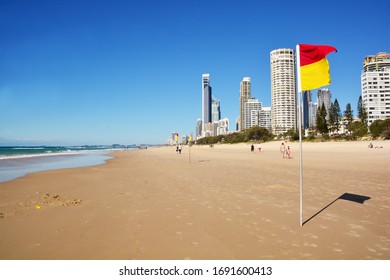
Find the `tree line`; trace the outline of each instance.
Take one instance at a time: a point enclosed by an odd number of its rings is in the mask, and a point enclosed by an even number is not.
[[[369,132],[373,138],[382,137],[386,139],[390,139],[390,119],[374,121],[369,127],[368,124],[368,115],[366,110],[362,103],[362,98],[360,95],[357,106],[357,113],[358,121],[353,121],[353,111],[350,103],[347,104],[343,113],[342,113],[337,99],[331,103],[328,113],[323,103],[321,108],[317,110],[316,119],[316,132],[325,138],[330,136],[337,137],[341,137],[338,133],[342,121],[346,122],[346,127],[348,131],[347,138],[355,139],[361,137],[367,136]]]
[[[201,145],[206,144],[228,143],[232,144],[237,143],[253,141],[260,142],[266,142],[274,139],[274,135],[267,129],[263,127],[255,126],[250,128],[243,131],[236,132],[225,135],[211,136],[202,138],[197,140],[196,143]]]

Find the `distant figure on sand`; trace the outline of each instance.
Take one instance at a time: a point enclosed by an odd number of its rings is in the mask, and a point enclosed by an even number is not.
[[[291,153],[290,148],[288,145],[286,152],[287,157],[290,159],[291,157]]]
[[[176,149],[176,153],[180,152],[179,151],[179,146],[177,144]]]
[[[368,146],[368,148],[373,148],[373,144],[371,142]]]
[[[254,145],[252,143],[251,148],[251,152],[255,151],[254,150]]]
[[[282,155],[284,159],[285,157],[285,146],[283,142],[282,143],[280,147],[280,152]]]
[[[259,144],[258,147],[259,152],[261,152],[261,144]]]
[[[182,150],[182,146],[180,144],[179,150],[179,154],[181,154]]]

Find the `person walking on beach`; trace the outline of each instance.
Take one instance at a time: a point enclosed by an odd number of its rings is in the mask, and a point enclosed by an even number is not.
[[[291,153],[289,145],[286,150],[286,155],[290,160],[291,158]]]
[[[181,154],[182,150],[182,145],[180,145],[179,150],[179,154]]]
[[[284,143],[282,142],[281,146],[280,147],[280,153],[281,153],[283,158],[285,158],[285,152],[286,152]]]
[[[255,151],[254,150],[254,145],[252,143],[251,148],[251,152]]]

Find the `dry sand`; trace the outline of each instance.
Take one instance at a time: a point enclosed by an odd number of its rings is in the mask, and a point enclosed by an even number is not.
[[[0,259],[366,259],[390,259],[390,142],[372,142],[381,149],[367,149],[368,142],[303,143],[304,170],[303,227],[299,225],[299,159],[297,143],[290,143],[293,159],[283,159],[279,152],[280,142],[262,144],[262,151],[250,153],[250,145],[215,145],[214,148],[192,146],[190,163],[188,147],[184,147],[183,154],[177,155],[174,147],[119,152],[106,164],[99,166],[39,172],[8,182],[0,183]]]

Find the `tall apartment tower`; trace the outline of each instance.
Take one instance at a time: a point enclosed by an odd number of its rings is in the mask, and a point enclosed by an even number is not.
[[[240,113],[239,130],[244,130],[245,128],[245,104],[251,96],[251,78],[249,77],[244,77],[240,84]]]
[[[310,105],[312,102],[312,95],[310,90],[308,91],[303,91],[302,95],[303,107],[302,114],[303,114],[302,118],[303,122],[303,128],[306,129],[310,127],[309,120],[310,118],[309,114],[310,108],[309,110]]]
[[[203,133],[203,129],[202,120],[200,119],[198,119],[196,125],[196,139],[197,139],[201,138]]]
[[[272,120],[271,111],[271,107],[262,107],[261,112],[260,110],[259,126],[262,127],[267,128],[270,132],[272,129]]]
[[[368,125],[372,124],[375,120],[390,118],[390,53],[381,52],[374,56],[366,56],[363,63],[363,70],[361,76],[362,102],[367,112],[368,119]]]
[[[272,132],[277,135],[284,133],[291,129],[296,129],[297,121],[297,106],[296,102],[295,53],[293,49],[282,49],[273,50],[270,54],[271,78],[271,100],[272,104],[271,108],[272,118]]]
[[[210,75],[208,74],[203,74],[202,77],[202,127],[203,125],[202,130],[203,134],[205,130],[205,125],[212,122],[211,114],[212,110],[212,89],[210,85]]]
[[[325,106],[326,112],[327,114],[326,119],[329,120],[329,111],[331,104],[331,93],[329,89],[325,88],[321,89],[319,89],[317,93],[317,102],[318,110],[321,110],[323,103]]]
[[[253,97],[250,97],[247,101],[244,106],[244,118],[243,129],[247,129],[254,126],[258,126],[259,124],[260,112],[262,108],[262,103]]]
[[[220,100],[216,99],[212,97],[212,111],[211,122],[218,122],[221,118],[220,104]]]
[[[316,121],[317,107],[317,103],[313,102],[314,101],[309,101],[308,108],[308,122],[309,128],[312,128],[316,126]]]

